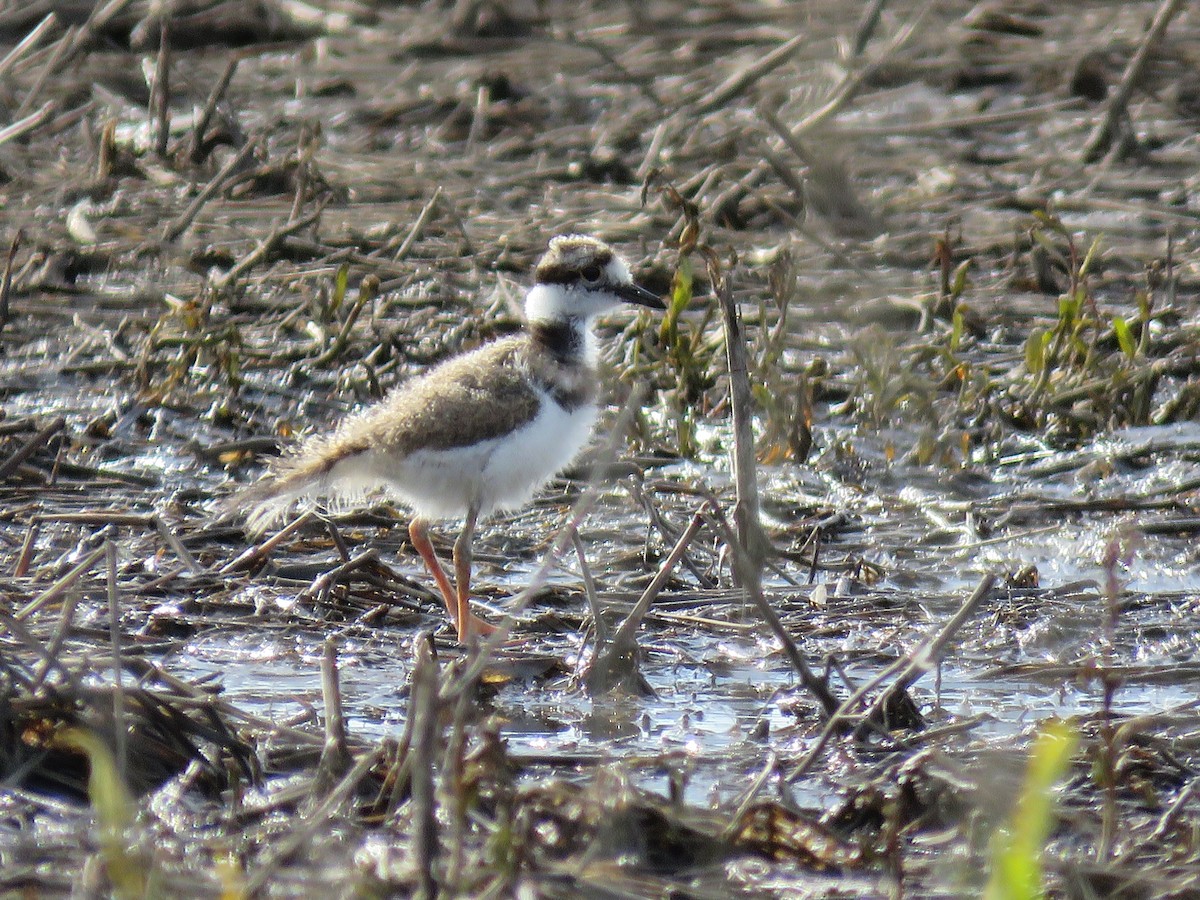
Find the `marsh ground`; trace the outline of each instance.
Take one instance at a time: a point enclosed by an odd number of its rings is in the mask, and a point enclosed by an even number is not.
[[[1197,895],[1197,487],[1200,20],[1184,3],[948,3],[632,4],[200,2],[175,4],[165,28],[146,2],[0,4],[0,861],[4,891],[37,895],[406,895],[435,886],[461,896],[978,896],[1036,735],[1065,719],[1079,743],[1058,787],[1044,867],[1054,897]],[[489,522],[479,539],[481,601],[496,619],[520,596],[519,638],[473,678],[405,541],[404,512],[383,506],[303,523],[263,549],[214,511],[290,435],[319,429],[435,361],[515,328],[528,268],[554,232],[587,230],[622,246],[643,281],[691,302],[670,328],[644,317],[605,326],[605,371],[614,410],[642,383],[649,394],[617,456],[557,480],[530,509]],[[729,395],[722,332],[701,252],[681,252],[680,242],[712,248],[741,306],[750,352],[770,605],[839,700],[882,678],[845,716],[855,726],[890,691],[892,716],[820,743],[827,716],[729,572],[733,552],[705,500],[731,514]],[[606,618],[622,622],[696,514],[703,521],[639,631],[641,693],[588,694],[578,682],[593,646],[580,559],[567,552],[530,597],[522,595],[589,483],[599,486],[579,534]],[[954,616],[986,576],[996,579],[962,623]]]

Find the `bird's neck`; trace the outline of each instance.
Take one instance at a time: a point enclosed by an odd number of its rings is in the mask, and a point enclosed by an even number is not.
[[[596,368],[598,350],[587,319],[561,317],[557,318],[539,318],[528,321],[529,349],[526,359],[530,374],[564,411],[571,412],[594,405],[597,388]]]
[[[590,366],[595,363],[596,353],[594,338],[588,320],[570,317],[533,319],[526,324],[534,349],[549,355],[557,364],[565,366]]]
[[[525,318],[533,349],[559,366],[589,368],[595,366],[597,350],[591,328],[591,315],[578,315],[568,289],[558,284],[539,283],[530,290],[525,300]]]

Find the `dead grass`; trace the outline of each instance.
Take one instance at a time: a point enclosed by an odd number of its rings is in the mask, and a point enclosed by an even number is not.
[[[854,896],[955,895],[982,889],[988,834],[1007,817],[1026,732],[941,703],[942,668],[1040,703],[1036,686],[1104,694],[1073,720],[1081,736],[1045,859],[1053,896],[1188,896],[1195,892],[1196,707],[1191,700],[1121,701],[1148,683],[1186,689],[1197,642],[1191,595],[1039,581],[1040,544],[1066,531],[1141,530],[1141,557],[1194,562],[1197,377],[1197,17],[1179,4],[876,4],[876,19],[806,5],[596,4],[572,12],[533,4],[187,3],[162,23],[147,2],[0,4],[0,871],[4,891],[101,894],[139,883],[172,896],[366,894],[757,896],[827,888]],[[613,759],[559,748],[538,759],[506,745],[505,720],[579,681],[583,600],[559,583],[520,598],[526,647],[471,661],[435,635],[437,605],[409,570],[391,509],[304,521],[259,548],[211,515],[215,499],[255,472],[259,455],[448,355],[515,328],[524,275],[551,233],[578,229],[621,243],[646,282],[682,298],[678,317],[605,342],[615,406],[640,382],[653,391],[633,430],[636,456],[606,465],[612,480],[589,494],[571,480],[483,536],[482,564],[536,567],[574,501],[599,617],[610,617],[636,684],[670,686],[689,665],[710,672],[717,702],[730,643],[752,642],[764,678],[825,657],[829,697],[855,699],[837,713],[810,693],[760,686],[761,715],[726,750]],[[281,721],[172,670],[200,639],[291,639],[314,671],[324,658],[324,688],[297,720]],[[723,468],[738,407],[742,501],[746,499],[746,400],[753,399],[766,532],[765,599],[791,643],[763,641],[732,571],[749,539]],[[405,660],[394,737],[362,738],[340,713],[349,646]],[[118,834],[97,830],[78,727],[101,738],[132,798]],[[716,288],[737,299],[749,349],[747,390],[732,397]],[[595,700],[617,736],[636,733],[650,700]],[[701,767],[719,772],[709,807],[687,792]],[[967,585],[1000,568],[999,586],[965,603]],[[1105,443],[1116,429],[1179,424],[1146,436]],[[706,273],[699,246],[713,249],[728,282]]]

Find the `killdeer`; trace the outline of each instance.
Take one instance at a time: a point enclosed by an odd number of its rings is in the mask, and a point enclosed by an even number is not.
[[[437,585],[462,644],[495,628],[472,614],[469,607],[473,533],[480,516],[525,505],[536,490],[569,464],[587,442],[597,417],[597,346],[591,327],[594,318],[624,302],[663,310],[659,297],[633,283],[627,264],[604,242],[579,234],[554,237],[535,269],[534,285],[525,297],[525,332],[491,343],[447,361],[399,387],[383,400],[348,417],[331,434],[315,436],[281,459],[267,476],[235,498],[236,507],[250,510],[246,520],[251,533],[260,533],[283,516],[296,501],[324,497],[347,502],[379,490],[411,507],[410,538]],[[449,579],[428,537],[429,522],[442,519],[461,519],[464,523],[453,549],[454,583]]]

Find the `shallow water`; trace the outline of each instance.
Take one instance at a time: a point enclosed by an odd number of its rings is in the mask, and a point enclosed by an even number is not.
[[[933,722],[982,715],[972,734],[984,741],[1018,744],[1044,718],[1094,714],[1100,707],[1100,686],[1080,677],[1076,668],[1099,658],[1105,609],[1099,558],[1111,537],[1137,524],[1131,515],[1095,512],[1051,514],[982,536],[967,515],[996,514],[1014,489],[1052,499],[1076,496],[1079,490],[1027,478],[1014,466],[994,481],[962,483],[919,469],[907,475],[898,465],[869,490],[836,485],[820,500],[856,518],[862,528],[829,540],[821,559],[858,555],[883,567],[884,580],[870,588],[840,582],[834,572],[819,572],[817,584],[797,589],[769,574],[769,593],[814,666],[836,658],[852,683],[861,684],[948,619],[983,572],[1037,566],[1040,587],[1003,590],[962,630],[943,665],[918,683],[913,695]],[[728,626],[645,624],[643,673],[657,697],[596,700],[570,686],[568,677],[512,679],[490,702],[513,757],[529,764],[529,773],[582,771],[618,764],[644,786],[657,789],[684,772],[687,798],[702,804],[737,797],[770,748],[783,759],[799,759],[813,741],[815,717],[784,655],[749,610],[722,593],[708,602],[699,587],[693,592],[660,596],[658,606],[728,622]],[[217,676],[234,704],[273,718],[304,716],[320,710],[320,637],[307,630],[272,635],[208,630],[187,641],[169,659],[172,670],[191,676]],[[1194,552],[1187,537],[1146,535],[1120,577],[1130,589],[1117,622],[1114,663],[1149,673],[1200,656],[1200,634],[1188,627],[1200,576],[1188,560]],[[367,739],[396,734],[404,726],[412,635],[389,627],[370,637],[357,628],[340,643],[339,661],[350,731]],[[480,566],[486,593],[517,591],[538,567],[527,513],[509,533],[503,524],[484,529],[479,542],[483,558],[500,545],[527,548],[507,564]],[[1168,710],[1194,698],[1190,678],[1156,680],[1133,672],[1117,692],[1115,709],[1130,716]],[[613,489],[584,533],[643,535],[646,529],[628,497]],[[573,669],[581,649],[576,635],[546,636],[535,608],[527,616],[520,653],[549,654]],[[763,473],[775,505],[786,506],[788,486],[812,497],[813,476],[783,469]],[[1108,479],[1102,487],[1109,497],[1151,489],[1163,483],[1156,472],[1142,471]],[[567,605],[580,615],[585,607],[573,557],[549,582],[568,592]],[[622,547],[612,540],[597,542],[590,561],[602,588]],[[1171,454],[1172,441],[1191,446],[1179,428],[1137,433]],[[794,787],[798,800],[818,806],[831,787],[819,780]],[[420,582],[423,576],[414,559],[402,556],[395,565]],[[1185,478],[1189,463],[1163,460],[1162,466]],[[808,572],[785,562],[785,572],[803,585]],[[1112,454],[1111,439],[1080,453]],[[964,501],[970,495],[982,498],[974,509]],[[849,691],[835,676],[834,685],[843,696]]]
[[[1124,607],[1116,623],[1113,663],[1133,667],[1115,697],[1116,711],[1133,716],[1168,710],[1193,700],[1192,675],[1171,678],[1171,666],[1200,657],[1200,636],[1193,627],[1200,576],[1191,532],[1140,534],[1140,523],[1168,521],[1180,508],[1109,512],[1095,500],[1170,497],[1173,486],[1200,476],[1200,424],[1119,430],[1067,453],[1030,443],[1003,456],[1002,465],[951,472],[887,461],[883,442],[904,444],[903,430],[880,436],[824,429],[817,446],[852,448],[862,466],[849,467],[829,448],[803,466],[769,466],[760,471],[767,521],[777,548],[799,543],[813,508],[830,509],[844,519],[825,539],[813,585],[806,564],[785,559],[765,575],[768,593],[814,666],[835,659],[853,684],[860,684],[942,625],[985,572],[1036,568],[1038,588],[1001,592],[963,629],[942,666],[918,683],[913,695],[933,723],[982,715],[971,733],[985,742],[1018,743],[1044,718],[1093,714],[1100,706],[1099,685],[1079,677],[1076,667],[1100,658],[1105,607],[1101,558],[1116,536],[1134,548],[1118,571]],[[643,628],[643,672],[656,697],[591,699],[562,676],[513,678],[490,702],[511,752],[532,778],[618,765],[651,790],[682,782],[687,799],[703,805],[735,799],[762,766],[767,749],[785,761],[802,757],[816,735],[816,717],[784,656],[748,607],[707,590],[685,568],[655,606],[728,623],[692,626],[653,618]],[[249,579],[230,599],[260,611],[263,629],[230,612],[232,628],[206,627],[176,645],[162,662],[184,678],[215,678],[234,705],[277,722],[321,715],[319,663],[323,638],[340,633],[339,665],[350,733],[368,740],[398,734],[405,724],[414,630],[389,626],[315,629],[311,615],[289,625],[298,589],[264,575]],[[80,380],[58,407],[76,429],[105,412],[114,414],[113,443],[92,464],[159,480],[153,506],[172,522],[175,491],[223,490],[229,475],[186,450],[185,434],[201,446],[227,439],[225,429],[162,409],[145,419],[133,398],[115,397]],[[566,496],[551,490],[541,506],[486,525],[478,538],[477,584],[493,619],[539,569],[541,554],[567,512]],[[610,484],[582,531],[600,591],[619,589],[630,603],[656,564],[638,559],[647,547],[660,557],[666,547],[625,485]],[[681,462],[657,468],[649,496],[678,528],[701,501],[664,490],[674,483],[728,490],[728,467],[719,455],[704,462]],[[572,670],[584,648],[569,626],[550,634],[538,624],[550,609],[536,604],[517,633],[527,641],[516,654],[548,655]],[[400,573],[423,585],[426,577],[415,557],[397,553],[403,528],[354,531]],[[546,578],[566,612],[580,617],[585,609],[577,560],[570,554]],[[834,788],[823,776],[791,788],[799,802],[819,809]],[[44,393],[32,391],[9,398],[8,414],[48,413]],[[703,535],[692,554],[700,572],[723,564]],[[335,552],[316,544],[304,551],[315,572],[338,564]],[[881,580],[869,586],[845,577],[857,559],[876,566]],[[703,439],[716,447],[729,441],[723,428],[709,428]],[[216,549],[232,558],[245,548],[236,543]],[[428,607],[427,625],[442,623],[436,607]],[[850,689],[834,677],[834,686],[843,697]]]
[[[826,431],[822,443],[852,445],[869,468],[848,474],[831,455],[818,456],[808,467],[766,466],[759,476],[777,547],[792,541],[794,513],[817,504],[841,513],[852,526],[828,536],[814,585],[797,590],[768,570],[768,596],[789,598],[781,611],[810,660],[839,659],[851,681],[859,684],[946,620],[984,572],[1036,567],[1042,594],[1064,585],[1086,585],[1065,599],[999,600],[983,608],[938,673],[921,681],[916,694],[927,711],[988,716],[976,733],[991,738],[1015,738],[1041,718],[1094,712],[1098,690],[1061,673],[1048,679],[995,672],[996,666],[1072,664],[1095,658],[1104,610],[1100,559],[1114,536],[1137,535],[1120,583],[1138,596],[1117,622],[1116,647],[1140,667],[1165,667],[1200,656],[1200,640],[1188,624],[1200,583],[1196,544],[1189,533],[1138,534],[1140,522],[1165,520],[1173,511],[1059,510],[1054,504],[1136,496],[1170,496],[1171,486],[1200,475],[1200,425],[1121,430],[1066,454],[1032,446],[989,471],[946,472],[882,461],[879,438]],[[586,767],[618,762],[634,766],[645,785],[661,782],[662,759],[689,769],[688,794],[708,799],[740,789],[721,760],[743,758],[750,768],[766,745],[787,758],[802,755],[812,729],[779,703],[798,691],[794,673],[751,611],[722,599],[711,611],[695,578],[684,570],[678,575],[698,592],[680,595],[688,612],[730,621],[730,628],[649,625],[643,673],[658,697],[622,701],[592,700],[560,678],[512,682],[492,701],[513,755],[536,762],[560,757]],[[306,627],[257,633],[243,621],[238,629],[204,628],[164,660],[181,677],[217,677],[228,699],[252,712],[280,720],[320,712],[319,664],[321,635]],[[339,658],[351,732],[368,739],[397,732],[404,724],[412,634],[388,627],[365,639],[361,628],[342,640]],[[135,426],[136,404],[84,388],[61,407],[78,426],[114,408],[125,452],[112,463],[117,470],[158,478],[164,497],[206,481],[218,488],[228,476],[183,450],[169,410]],[[479,584],[496,611],[538,571],[541,552],[567,507],[553,503],[485,527],[479,538]],[[619,483],[610,487],[583,532],[600,590],[645,583],[629,555],[650,532],[629,493]],[[1188,701],[1190,685],[1134,681],[1117,692],[1119,710],[1143,715]],[[684,462],[655,472],[661,483],[698,480],[719,491],[729,480],[719,457],[711,466]],[[573,668],[581,648],[571,633],[552,639],[532,628],[525,651],[555,655]],[[882,581],[844,596],[839,563],[857,558],[881,567]],[[570,555],[546,579],[582,614],[578,562]],[[424,575],[414,557],[395,556],[399,527],[370,540],[400,572],[423,584]],[[289,605],[291,588],[259,589],[250,584],[239,596],[249,604]],[[679,523],[699,501],[667,497],[669,518]],[[801,586],[808,581],[807,567],[784,560],[783,571]],[[13,397],[9,414],[33,412],[30,392]],[[191,433],[201,444],[220,440],[221,428]]]

